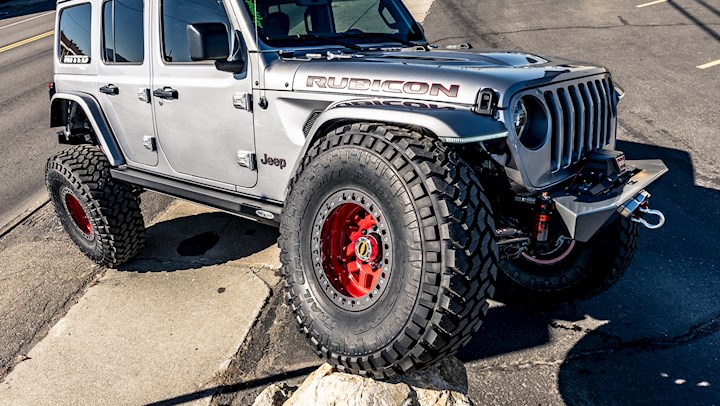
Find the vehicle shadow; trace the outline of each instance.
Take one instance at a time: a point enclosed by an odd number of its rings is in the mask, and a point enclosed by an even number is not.
[[[236,261],[239,265],[250,266],[264,266],[265,257],[253,261],[249,258],[276,245],[279,234],[276,228],[241,218],[222,212],[209,212],[185,216],[181,216],[157,223],[147,228],[145,249],[137,258],[119,267],[119,271],[148,272],[170,272],[193,269]]]
[[[637,254],[628,272],[618,284],[607,292],[593,299],[540,312],[532,312],[511,307],[492,307],[481,329],[457,356],[468,365],[468,374],[480,373],[470,366],[474,361],[550,344],[554,328],[570,329],[583,336],[560,361],[557,386],[564,402],[571,405],[592,404],[716,404],[720,398],[720,369],[717,350],[720,346],[720,280],[718,250],[720,235],[720,210],[717,205],[720,191],[695,185],[693,166],[689,155],[682,151],[628,142],[618,142],[617,149],[622,150],[632,159],[662,159],[671,171],[650,188],[652,207],[662,210],[668,218],[665,226],[657,231],[642,230]],[[589,318],[601,321],[599,327],[589,329],[577,322]],[[538,360],[539,364],[548,365],[547,360]],[[471,388],[471,394],[484,388]]]
[[[720,42],[720,33],[712,28],[711,29],[710,24],[706,24],[693,14],[688,11],[683,7],[673,0],[669,0],[668,4],[678,12],[711,37],[716,41]],[[697,3],[707,9],[708,11],[717,15],[720,15],[720,11],[702,0],[696,0]]]
[[[485,365],[476,366],[494,358],[509,355],[510,364],[522,361],[523,380],[535,374],[533,364],[552,368],[558,380],[546,384],[557,388],[565,404],[716,404],[720,396],[720,366],[717,349],[720,345],[720,276],[717,250],[720,239],[720,191],[696,185],[690,155],[683,151],[629,142],[619,142],[617,147],[633,159],[662,159],[671,171],[650,188],[652,207],[663,210],[667,217],[667,225],[656,231],[642,230],[637,254],[629,271],[617,285],[598,297],[582,302],[539,311],[531,311],[493,304],[481,329],[457,355],[465,364],[470,382],[469,395],[478,402],[483,391],[493,389],[482,387]],[[162,222],[148,228],[148,247],[141,258],[175,258],[182,242],[218,233],[217,245],[226,247],[211,255],[215,246],[184,264],[172,263],[176,270],[205,266],[207,261],[219,263],[250,256],[275,244],[278,235],[277,230],[220,213],[206,213]],[[162,401],[157,404],[176,404],[220,393],[229,395],[243,393],[243,400],[253,399],[265,385],[290,378],[300,379],[313,369],[304,364],[306,356],[283,354],[286,368],[254,374],[241,382],[233,381],[205,390]],[[295,325],[288,311],[267,325],[282,325],[285,331],[272,333],[261,328],[259,336],[267,337],[280,348],[297,348],[306,344],[286,331]],[[262,361],[276,366],[277,360],[267,361],[267,348],[262,346],[258,359],[242,367],[255,372]],[[552,351],[522,351],[552,347]],[[560,359],[543,359],[550,352]]]
[[[8,1],[0,1],[0,20],[16,17],[19,17],[31,14],[55,10],[56,5],[56,1],[40,0],[12,0]]]
[[[683,151],[620,141],[618,148],[634,159],[661,158],[671,171],[650,190],[655,192],[650,206],[661,209],[667,217],[667,224],[660,230],[642,232],[638,253],[629,272],[617,286],[601,297],[580,304],[577,310],[596,319],[610,321],[581,339],[567,355],[559,371],[558,386],[567,404],[585,404],[589,399],[598,404],[717,404],[720,400],[720,367],[717,363],[720,345],[720,264],[718,254],[720,235],[720,187],[715,179],[715,189],[696,186],[691,157]]]

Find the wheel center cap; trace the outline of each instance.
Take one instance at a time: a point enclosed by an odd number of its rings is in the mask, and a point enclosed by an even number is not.
[[[370,260],[373,256],[374,250],[374,246],[373,242],[370,238],[364,236],[357,239],[355,245],[355,251],[357,258],[362,261],[366,261]]]

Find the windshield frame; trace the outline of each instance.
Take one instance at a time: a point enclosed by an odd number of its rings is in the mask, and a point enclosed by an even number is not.
[[[363,38],[343,37],[341,33],[336,33],[324,35],[317,35],[309,34],[308,43],[289,41],[289,37],[283,37],[284,43],[274,42],[265,38],[255,24],[254,17],[247,3],[256,4],[257,0],[235,0],[236,4],[247,18],[247,27],[251,30],[259,52],[296,49],[300,50],[307,49],[347,49],[353,51],[377,47],[384,44],[393,44],[391,48],[409,48],[408,41],[419,47],[426,47],[429,43],[425,37],[423,28],[415,19],[401,0],[389,0],[401,15],[411,34],[418,35],[418,40],[399,37],[395,40],[391,39],[395,34],[370,32],[366,34],[377,34],[377,38]],[[357,44],[358,48],[342,45],[339,41]],[[322,37],[328,37],[328,42],[322,43]],[[304,36],[300,35],[297,40],[302,40]],[[383,34],[387,38],[380,38]]]

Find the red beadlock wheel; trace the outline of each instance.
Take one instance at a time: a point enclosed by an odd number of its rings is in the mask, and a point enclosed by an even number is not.
[[[342,204],[333,210],[325,221],[322,233],[323,237],[322,250],[326,274],[333,287],[345,295],[354,298],[360,298],[370,293],[380,280],[382,269],[382,247],[379,241],[378,226],[371,214],[358,204],[351,202]]]
[[[492,210],[473,169],[457,154],[432,138],[409,130],[370,123],[356,123],[334,129],[326,136],[314,142],[303,159],[290,185],[284,209],[279,241],[286,298],[301,329],[315,350],[339,370],[384,379],[435,363],[458,350],[477,328],[488,307],[487,300],[492,295],[497,259]]]
[[[144,224],[138,200],[132,187],[111,178],[110,173],[111,166],[106,156],[94,145],[78,145],[63,151],[49,158],[46,167],[45,179],[50,198],[64,229],[82,252],[94,261],[105,266],[114,267],[129,260],[143,249],[145,238]]]
[[[76,197],[67,191],[65,195],[65,203],[69,213],[75,224],[84,234],[88,235],[92,235],[93,228],[81,204]]]
[[[325,199],[313,225],[313,245],[315,274],[325,293],[338,307],[350,311],[361,311],[373,305],[383,296],[391,274],[393,255],[393,234],[380,207],[370,195],[356,190],[344,190],[335,193]]]

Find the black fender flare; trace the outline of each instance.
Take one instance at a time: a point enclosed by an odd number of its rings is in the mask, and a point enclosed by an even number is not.
[[[125,164],[125,160],[122,154],[121,150],[97,100],[90,94],[79,92],[59,92],[52,96],[51,102],[50,127],[66,126],[68,122],[67,111],[68,103],[73,102],[82,108],[95,132],[97,144],[108,159],[112,166],[116,167]]]
[[[471,107],[441,103],[408,100],[386,99],[356,99],[338,102],[331,105],[317,117],[309,132],[300,155],[304,156],[312,144],[334,126],[357,122],[371,122],[423,129],[447,144],[459,144],[485,141],[508,137],[508,132],[504,123],[493,117],[474,113]],[[302,159],[297,159],[292,174],[296,173]]]

